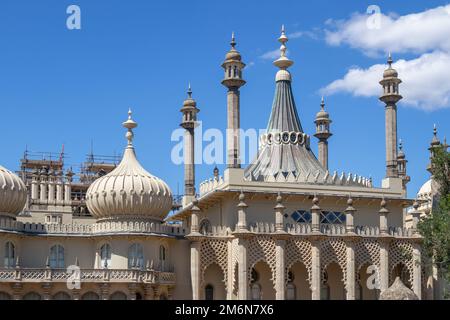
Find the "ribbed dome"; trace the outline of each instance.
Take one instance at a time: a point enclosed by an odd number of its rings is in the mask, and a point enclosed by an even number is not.
[[[27,194],[26,187],[24,183],[17,175],[10,171],[0,165],[0,216],[5,216],[15,218],[23,209],[26,203]]]
[[[394,77],[398,77],[398,73],[395,69],[391,68],[389,68],[385,70],[383,74],[383,77],[386,78]]]
[[[121,162],[112,172],[94,181],[89,188],[87,192],[86,199],[87,206],[93,216],[99,220],[156,220],[160,221],[164,219],[171,208],[172,204],[172,192],[166,183],[162,180],[154,176],[144,169],[137,160],[134,148],[132,144],[133,135],[132,129],[138,125],[131,118],[131,112],[130,117],[123,125],[128,128],[127,137],[129,142],[126,148]]]
[[[226,60],[232,60],[241,61],[241,56],[239,52],[233,48],[226,54],[225,59]]]
[[[422,185],[417,194],[417,198],[421,200],[427,200],[431,199],[432,195],[432,180],[430,179]]]

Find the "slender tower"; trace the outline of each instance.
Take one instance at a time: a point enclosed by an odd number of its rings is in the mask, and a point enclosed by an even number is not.
[[[241,60],[241,55],[235,48],[236,44],[234,34],[233,32],[231,42],[231,49],[226,55],[222,66],[224,70],[224,78],[221,83],[228,88],[227,97],[227,168],[241,168],[240,157],[240,136],[239,132],[240,126],[240,87],[246,83],[242,78],[242,71],[245,65]]]
[[[332,134],[330,131],[330,123],[332,122],[329,116],[328,112],[326,112],[324,108],[325,106],[324,99],[322,96],[321,105],[321,110],[317,113],[315,121],[316,127],[316,132],[314,136],[319,139],[318,144],[318,159],[321,164],[324,168],[324,169],[328,170],[328,138],[332,136]]]
[[[180,111],[183,113],[182,120],[180,126],[185,129],[184,144],[184,162],[185,168],[184,173],[185,195],[185,199],[188,204],[195,196],[195,181],[194,148],[194,130],[196,126],[197,114],[200,110],[196,106],[196,101],[192,97],[192,92],[190,84],[187,93],[187,97],[183,104],[183,106]]]
[[[406,186],[409,181],[410,183],[410,176],[407,175],[407,160],[405,154],[403,150],[403,144],[401,138],[399,141],[399,149],[397,158],[398,168],[398,174],[401,179],[402,179],[403,184],[403,188],[406,192]]]
[[[393,61],[390,53],[387,62],[389,66],[383,73],[383,79],[379,82],[383,88],[383,93],[379,99],[385,103],[385,116],[386,162],[386,178],[398,177],[397,152],[397,102],[403,98],[399,93],[399,85],[402,81],[398,78],[398,74],[396,70],[392,68]]]

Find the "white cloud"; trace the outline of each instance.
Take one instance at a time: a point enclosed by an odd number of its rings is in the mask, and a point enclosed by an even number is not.
[[[404,81],[400,86],[400,92],[404,98],[402,102],[408,105],[430,111],[436,109],[450,107],[450,54],[442,51],[436,51],[436,52],[425,54],[416,59],[410,60],[400,60],[392,65],[399,73],[399,77]],[[329,95],[341,92],[349,93],[355,96],[370,97],[378,97],[381,92],[381,87],[378,82],[381,80],[383,72],[387,66],[383,64],[377,64],[365,69],[355,67],[351,68],[343,78],[334,81],[320,91],[325,94]]]
[[[394,53],[404,53],[411,52],[420,54],[434,50],[450,51],[450,4],[418,13],[401,16],[379,14],[379,28],[368,28],[368,19],[374,19],[374,16],[358,13],[353,15],[350,19],[341,21],[327,20],[326,25],[334,30],[325,30],[325,39],[328,44],[336,46],[343,44],[347,44],[354,48],[363,50],[366,54],[371,55],[383,53],[390,51]]]
[[[450,5],[446,5],[418,13],[401,16],[380,14],[380,29],[372,29],[367,26],[368,15],[355,14],[347,20],[327,20],[326,26],[335,30],[326,30],[326,43],[335,46],[345,44],[360,50],[369,56],[378,56],[389,51],[400,53],[410,53],[418,55],[415,59],[407,60],[400,60],[394,65],[403,81],[400,91],[404,98],[401,102],[421,109],[428,110],[450,107]],[[343,78],[334,81],[321,90],[324,94],[332,94],[343,92],[349,93],[355,96],[372,97],[380,96],[381,87],[378,83],[386,66],[381,64],[376,64],[366,69],[357,67],[350,68]]]
[[[280,51],[279,49],[276,49],[269,51],[261,55],[260,58],[265,60],[269,60],[276,59],[280,56]]]

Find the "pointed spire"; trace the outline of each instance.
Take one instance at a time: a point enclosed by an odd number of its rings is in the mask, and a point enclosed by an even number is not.
[[[132,147],[132,142],[134,135],[132,129],[136,128],[137,127],[137,123],[132,119],[132,113],[131,108],[129,108],[127,121],[123,122],[122,126],[129,130],[126,132],[126,137],[128,141],[128,146]]]
[[[441,144],[440,143],[440,141],[438,137],[437,136],[437,127],[435,123],[434,125],[433,132],[433,136],[431,144],[432,146],[437,145]]]
[[[231,40],[230,44],[232,48],[232,50],[236,50],[235,49],[236,44],[234,30],[232,33]]]
[[[322,96],[321,100],[321,104],[320,105],[322,110],[324,111],[325,104],[324,100],[324,96]]]
[[[388,62],[389,68],[392,68],[393,59],[392,58],[391,52],[389,52],[388,57],[387,64]]]
[[[191,84],[189,81],[188,86],[188,92],[187,90],[188,99],[192,99],[192,93]]]

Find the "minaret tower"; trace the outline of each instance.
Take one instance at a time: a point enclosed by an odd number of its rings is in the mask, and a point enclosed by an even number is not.
[[[332,134],[330,131],[330,123],[332,122],[329,116],[328,112],[326,112],[324,108],[325,106],[324,99],[322,96],[321,105],[321,110],[317,113],[315,121],[316,127],[316,132],[314,136],[319,139],[318,146],[318,159],[321,164],[324,168],[324,169],[328,170],[328,138],[332,136]]]
[[[180,111],[182,112],[182,123],[179,125],[185,129],[184,144],[184,163],[185,167],[184,172],[184,180],[185,188],[184,192],[183,205],[190,203],[195,197],[195,170],[194,159],[195,161],[194,152],[194,130],[197,124],[197,114],[200,110],[196,106],[196,101],[192,97],[192,91],[189,83],[187,94],[188,95]]]
[[[427,166],[427,171],[429,171],[432,175],[432,160],[434,156],[435,150],[441,146],[441,143],[437,135],[437,128],[435,124],[434,127],[433,132],[433,136],[432,140],[428,149],[430,152],[430,162]]]
[[[240,128],[240,87],[246,83],[242,78],[242,71],[245,65],[241,60],[241,55],[235,48],[236,44],[234,34],[233,32],[231,42],[231,49],[226,55],[225,60],[222,65],[225,73],[222,84],[228,88],[227,97],[227,168],[241,168],[240,159],[240,136],[239,132]]]
[[[397,158],[398,170],[398,174],[401,179],[402,179],[403,185],[403,189],[406,190],[406,186],[409,181],[410,181],[410,177],[407,174],[407,162],[405,154],[403,151],[403,144],[401,138],[399,141],[399,149]]]
[[[399,93],[399,85],[402,81],[398,78],[398,74],[396,70],[391,67],[393,62],[390,52],[389,57],[387,62],[389,66],[384,72],[383,79],[379,82],[383,88],[383,93],[379,99],[385,103],[385,122],[386,156],[386,178],[393,178],[398,177],[397,152],[397,102],[403,98]]]

